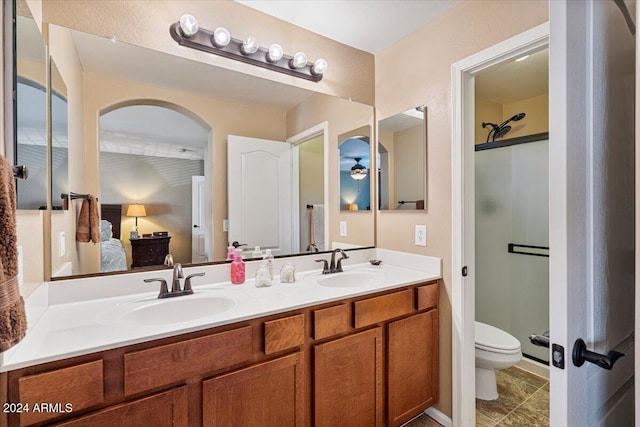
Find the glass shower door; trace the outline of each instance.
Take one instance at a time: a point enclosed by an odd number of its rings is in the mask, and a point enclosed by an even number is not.
[[[548,141],[544,140],[476,152],[476,201],[475,205],[476,223],[476,320],[495,326],[508,332],[521,342],[523,355],[548,363],[548,349],[532,345],[528,338],[531,334],[541,334],[549,329],[549,282],[548,251],[535,247],[548,248]],[[509,252],[509,245],[516,245],[514,252]]]

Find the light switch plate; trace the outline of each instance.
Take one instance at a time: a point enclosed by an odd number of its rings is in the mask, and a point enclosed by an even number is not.
[[[229,221],[228,219],[224,219],[223,222],[223,232],[228,232],[229,230]]]
[[[59,234],[59,256],[61,257],[65,256],[66,252],[66,234],[64,231],[60,231]]]
[[[415,228],[415,245],[418,246],[426,246],[427,244],[427,229],[426,225],[416,225]]]
[[[347,237],[347,222],[345,221],[340,221],[340,236],[343,237]]]

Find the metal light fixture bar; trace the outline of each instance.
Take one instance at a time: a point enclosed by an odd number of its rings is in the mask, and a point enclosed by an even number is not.
[[[267,59],[268,48],[259,47],[257,52],[249,55],[243,54],[241,50],[244,41],[232,37],[228,45],[223,47],[218,47],[213,44],[212,40],[213,32],[199,27],[197,32],[188,38],[182,34],[179,23],[175,23],[170,26],[170,32],[171,36],[179,45],[214,54],[239,61],[307,80],[318,82],[322,79],[323,75],[312,73],[313,64],[307,63],[304,67],[296,69],[290,68],[289,63],[293,57],[285,54],[281,59],[275,62],[269,62]]]

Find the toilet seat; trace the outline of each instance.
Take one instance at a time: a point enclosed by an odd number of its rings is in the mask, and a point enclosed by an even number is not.
[[[521,344],[515,337],[500,329],[484,323],[476,321],[475,324],[475,345],[476,349],[483,350],[490,352],[504,354],[513,354],[520,353],[521,349]]]

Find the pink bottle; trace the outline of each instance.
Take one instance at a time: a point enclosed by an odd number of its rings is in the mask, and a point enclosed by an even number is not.
[[[242,258],[242,249],[235,249],[234,254],[234,259],[231,264],[231,282],[234,284],[243,284],[245,281],[245,264]]]

